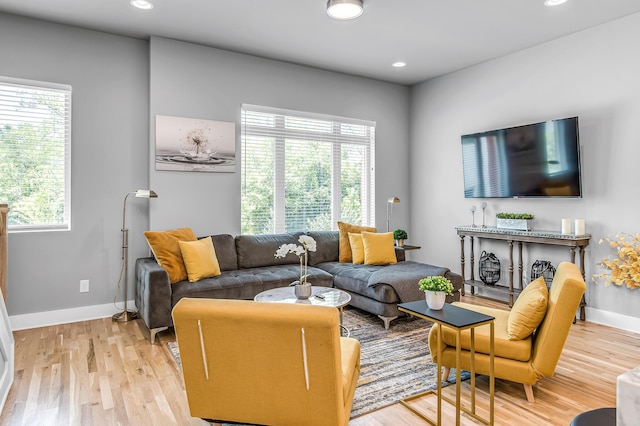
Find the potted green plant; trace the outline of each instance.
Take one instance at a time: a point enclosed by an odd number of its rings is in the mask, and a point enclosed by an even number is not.
[[[396,241],[397,246],[401,247],[404,246],[404,242],[408,237],[408,235],[406,231],[401,229],[396,229],[393,233],[394,238]]]
[[[533,230],[533,223],[534,215],[526,213],[496,213],[496,227],[500,229],[509,229],[525,231],[529,231]]]
[[[443,276],[430,276],[422,279],[418,282],[419,289],[425,292],[425,296],[428,307],[433,310],[441,310],[444,305],[445,301],[447,295],[453,296],[454,288],[450,280]]]

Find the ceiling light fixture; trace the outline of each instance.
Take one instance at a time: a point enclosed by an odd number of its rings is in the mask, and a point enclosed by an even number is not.
[[[327,14],[334,19],[343,20],[348,20],[358,18],[363,12],[363,0],[328,0],[327,5]]]
[[[545,0],[545,3],[543,3],[547,6],[555,6],[560,5],[568,1],[569,0]]]
[[[401,68],[406,66],[407,64],[404,62],[400,61],[392,63],[394,64],[391,65],[396,68]]]
[[[134,7],[145,10],[149,10],[153,8],[154,7],[152,3],[148,1],[144,0],[130,0],[130,4]]]

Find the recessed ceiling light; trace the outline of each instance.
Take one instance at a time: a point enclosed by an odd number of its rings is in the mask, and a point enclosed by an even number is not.
[[[331,17],[335,19],[343,20],[347,20],[354,19],[362,15],[363,11],[363,0],[328,0],[327,5],[327,14]]]
[[[130,4],[134,7],[145,10],[149,10],[153,8],[154,7],[152,3],[148,1],[144,0],[130,0]]]
[[[543,3],[547,6],[555,6],[560,5],[568,1],[569,0],[545,0],[545,3]]]
[[[397,61],[399,62],[395,62],[391,65],[394,67],[399,68],[405,67],[407,64],[405,62]]]

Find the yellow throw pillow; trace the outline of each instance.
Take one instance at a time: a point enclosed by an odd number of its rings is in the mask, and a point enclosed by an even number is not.
[[[352,225],[344,222],[338,221],[339,237],[339,262],[352,262],[352,253],[348,233],[360,233],[364,231],[372,232],[376,232],[376,228],[372,227],[367,227]]]
[[[187,272],[189,282],[195,282],[201,279],[220,275],[221,272],[211,237],[207,237],[200,240],[194,241],[179,241],[179,245]]]
[[[509,314],[507,328],[509,340],[523,340],[530,336],[543,320],[547,310],[548,296],[548,292],[545,281],[543,277],[539,277],[528,285],[519,296],[513,306]]]
[[[163,231],[146,231],[144,234],[157,262],[168,272],[171,284],[187,279],[187,272],[183,260],[179,244],[179,241],[195,241],[198,239],[190,228],[180,228],[175,230]]]
[[[364,264],[364,248],[363,243],[362,234],[358,233],[348,233],[352,254],[352,258],[353,264]]]
[[[362,237],[364,249],[364,264],[371,265],[384,265],[397,263],[394,245],[393,232],[383,233],[377,233],[362,231]]]

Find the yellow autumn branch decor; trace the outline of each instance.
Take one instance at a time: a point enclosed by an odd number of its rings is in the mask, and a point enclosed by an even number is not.
[[[604,278],[605,285],[614,284],[618,286],[626,285],[629,289],[640,288],[640,233],[633,234],[621,233],[615,236],[616,240],[609,237],[600,240],[599,243],[607,242],[610,246],[616,250],[616,256],[611,255],[602,259],[602,262],[598,265],[602,268],[610,271],[610,273],[603,273],[595,276],[594,278]]]

